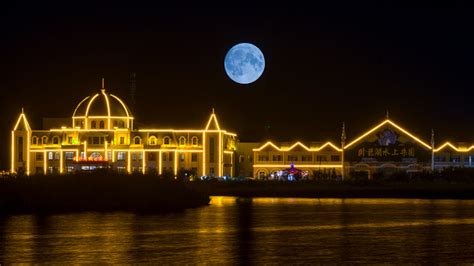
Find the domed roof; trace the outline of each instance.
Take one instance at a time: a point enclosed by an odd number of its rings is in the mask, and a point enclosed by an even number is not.
[[[114,95],[105,92],[105,89],[101,89],[101,92],[94,94],[96,95],[88,96],[81,101],[77,106],[73,114],[73,117],[103,116],[124,117],[131,117],[132,115],[128,108],[121,99]]]

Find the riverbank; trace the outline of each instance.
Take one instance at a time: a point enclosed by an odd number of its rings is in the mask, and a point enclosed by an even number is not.
[[[433,183],[429,182],[409,183],[402,183],[360,182],[319,182],[309,181],[289,182],[267,181],[248,181],[228,182],[195,182],[187,185],[195,190],[214,196],[262,197],[294,197],[317,198],[403,198],[426,199],[474,199],[474,183]]]
[[[208,205],[210,200],[209,195],[203,191],[199,192],[175,180],[160,179],[155,176],[103,174],[87,174],[83,175],[41,176],[6,178],[0,179],[0,213],[34,213],[96,211],[117,211],[150,212],[154,213],[179,211],[190,208]]]

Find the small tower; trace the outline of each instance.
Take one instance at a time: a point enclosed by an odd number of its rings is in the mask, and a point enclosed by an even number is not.
[[[31,133],[31,129],[26,117],[22,107],[22,111],[11,133],[11,172],[16,173],[30,175],[30,147]]]

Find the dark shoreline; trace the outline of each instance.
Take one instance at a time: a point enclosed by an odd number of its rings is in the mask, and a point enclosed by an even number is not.
[[[315,182],[301,182],[290,183],[286,182],[256,181],[247,181],[245,182],[215,182],[209,183],[197,182],[189,185],[195,190],[207,193],[212,196],[260,197],[289,197],[312,198],[396,198],[419,199],[474,199],[474,183],[389,183],[381,184],[373,183],[359,184],[355,183]]]

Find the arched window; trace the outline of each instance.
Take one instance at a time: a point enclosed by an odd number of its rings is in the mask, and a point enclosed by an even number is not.
[[[84,120],[81,121],[81,127],[80,125],[81,129],[84,128]]]
[[[141,138],[137,136],[135,137],[134,138],[134,144],[138,145],[139,144],[141,143]]]
[[[53,137],[53,144],[59,144],[59,138],[60,137],[57,136]]]
[[[179,138],[179,144],[180,146],[184,146],[186,142],[186,138],[182,136]]]
[[[192,136],[192,144],[193,146],[197,146],[198,144],[198,139],[195,135],[193,138]]]
[[[124,125],[124,121],[120,121],[120,125],[119,123],[120,126],[118,127],[123,128],[126,127]]]
[[[164,136],[163,143],[165,145],[169,145],[170,143],[170,138],[166,136],[165,138]]]
[[[92,121],[91,124],[91,128],[94,129],[96,128],[96,121]]]
[[[149,144],[152,145],[156,145],[157,139],[155,136],[151,136],[149,139]]]
[[[47,144],[47,142],[48,138],[45,136],[43,136],[42,138],[42,142],[43,146],[45,144]]]
[[[38,140],[38,139],[35,135],[32,139],[32,144],[35,145],[37,144]]]
[[[118,127],[118,122],[115,120],[113,123],[113,127]]]
[[[100,129],[104,129],[105,127],[104,121],[102,119],[99,123],[99,127]]]

